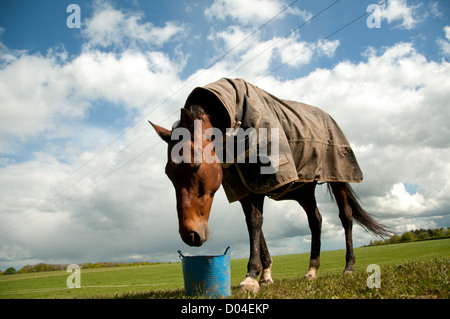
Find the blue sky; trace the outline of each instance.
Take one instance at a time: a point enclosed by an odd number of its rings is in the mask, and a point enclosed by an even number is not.
[[[321,107],[335,118],[352,144],[365,178],[363,184],[353,185],[367,210],[399,233],[413,228],[449,227],[450,189],[449,144],[450,58],[450,5],[448,1],[391,0],[379,6],[380,28],[368,28],[367,21],[370,13],[347,25],[365,12],[374,1],[331,0],[321,1],[247,0],[181,1],[7,1],[0,3],[0,216],[4,222],[0,228],[0,269],[39,262],[64,263],[142,260],[159,261],[176,260],[178,248],[194,254],[222,252],[227,245],[233,245],[233,257],[247,257],[248,241],[243,215],[239,203],[228,204],[222,190],[216,196],[210,221],[211,240],[196,250],[185,245],[178,236],[174,190],[164,174],[166,150],[147,123],[148,119],[169,128],[176,120],[187,96],[192,89],[224,77],[241,77],[282,98],[301,101]],[[264,231],[273,255],[309,251],[309,230],[304,212],[294,203],[266,200]],[[336,208],[323,187],[316,190],[323,218],[323,249],[345,248],[344,239]],[[81,7],[81,28],[68,28],[66,7],[73,2]],[[355,225],[354,238],[356,246],[368,243],[374,237]]]

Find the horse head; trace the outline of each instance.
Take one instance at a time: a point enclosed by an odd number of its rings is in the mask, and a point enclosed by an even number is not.
[[[190,246],[200,246],[208,239],[209,233],[208,221],[215,192],[219,189],[223,177],[221,164],[214,152],[213,142],[211,136],[204,132],[213,127],[207,114],[192,112],[186,109],[181,109],[181,119],[171,131],[150,122],[158,134],[168,145],[168,157],[165,172],[175,188],[180,235],[183,241]],[[207,152],[208,158],[204,157]]]

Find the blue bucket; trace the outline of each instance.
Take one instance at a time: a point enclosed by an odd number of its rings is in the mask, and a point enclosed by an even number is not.
[[[231,296],[230,275],[230,257],[231,247],[227,247],[223,255],[211,256],[184,256],[180,250],[178,252],[182,263],[185,291],[185,296],[195,296],[204,295],[211,298],[226,297]]]

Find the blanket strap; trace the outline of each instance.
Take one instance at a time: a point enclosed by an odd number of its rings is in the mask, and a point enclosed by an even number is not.
[[[277,194],[272,194],[268,193],[267,195],[272,199],[276,200],[281,198],[286,194],[289,192],[293,191],[303,186],[309,182],[297,183],[299,182],[291,182],[288,187],[285,188],[281,193]],[[293,187],[295,184],[299,184],[294,187]]]

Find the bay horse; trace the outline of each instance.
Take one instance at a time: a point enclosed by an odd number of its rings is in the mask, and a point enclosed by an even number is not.
[[[181,116],[175,127],[188,129],[192,138],[183,141],[188,148],[178,147],[177,151],[191,150],[190,161],[185,162],[174,161],[172,151],[175,145],[180,142],[177,137],[172,136],[172,130],[168,130],[149,121],[159,135],[168,145],[168,159],[165,168],[165,173],[173,184],[176,194],[176,205],[178,216],[180,237],[188,246],[201,246],[208,238],[209,234],[208,221],[215,192],[220,188],[223,177],[222,164],[218,161],[203,161],[199,163],[194,161],[194,123],[196,119],[201,125],[201,150],[210,147],[211,155],[215,157],[214,150],[209,143],[213,143],[213,138],[204,134],[209,128],[217,128],[225,132],[224,115],[218,113],[217,109],[202,105],[186,105],[181,111]],[[266,194],[249,193],[245,198],[239,199],[244,212],[250,240],[250,255],[245,278],[240,284],[240,289],[257,292],[261,286],[273,284],[271,273],[272,261],[262,230],[263,220],[263,205]],[[339,211],[339,217],[345,232],[346,253],[344,273],[353,273],[356,259],[353,251],[352,234],[353,218],[367,230],[381,237],[388,236],[390,232],[386,226],[382,225],[372,218],[361,206],[354,191],[347,182],[328,182],[329,193],[333,195]],[[304,277],[308,279],[315,278],[320,265],[321,227],[322,219],[317,206],[315,195],[316,181],[295,185],[289,189],[281,186],[280,193],[276,200],[296,200],[306,213],[311,234],[311,247],[309,267]]]

